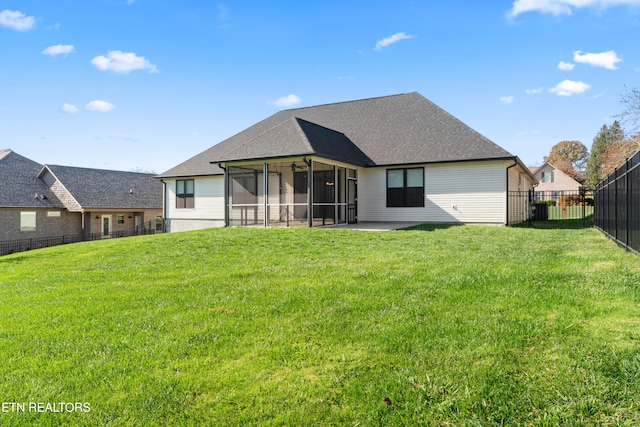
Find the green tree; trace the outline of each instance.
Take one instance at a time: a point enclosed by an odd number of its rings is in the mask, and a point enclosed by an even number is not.
[[[602,157],[607,147],[608,138],[610,133],[609,127],[605,124],[601,129],[594,139],[592,144],[589,158],[587,162],[585,177],[585,186],[588,188],[593,189],[602,178]]]
[[[611,154],[605,157],[605,154],[611,146],[625,139],[624,132],[618,121],[614,121],[610,128],[606,125],[603,125],[600,131],[593,141],[589,157],[587,161],[585,176],[585,187],[594,189],[598,182],[608,174],[607,171],[611,169],[610,163],[617,161],[618,156],[612,154],[622,152],[618,149],[614,150]]]

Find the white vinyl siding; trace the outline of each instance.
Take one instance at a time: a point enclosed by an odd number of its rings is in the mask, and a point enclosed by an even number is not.
[[[194,209],[176,208],[176,179],[165,179],[166,188],[165,201],[165,215],[167,226],[167,231],[174,232],[224,226],[224,178],[220,175],[215,176],[199,177],[194,177]]]
[[[506,161],[488,161],[484,162],[465,162],[430,165],[417,165],[425,168],[425,207],[405,208],[386,208],[386,168],[375,168],[360,170],[358,189],[358,207],[359,221],[402,221],[440,223],[479,223],[504,224],[506,213]]]

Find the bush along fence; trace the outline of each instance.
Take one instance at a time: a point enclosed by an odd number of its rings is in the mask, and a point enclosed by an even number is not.
[[[640,253],[640,150],[626,160],[626,162],[598,184],[595,191],[596,210],[594,223],[597,228],[628,250]]]
[[[0,256],[36,249],[78,242],[135,236],[152,234],[163,233],[162,222],[150,221],[133,229],[122,231],[115,231],[108,234],[96,233],[92,233],[87,235],[81,234],[35,238],[4,241],[0,242]]]
[[[540,227],[558,226],[559,221],[571,220],[571,225],[579,227],[586,227],[591,226],[591,219],[594,213],[594,201],[593,192],[584,189],[573,191],[509,191],[509,200],[508,225],[522,225]]]

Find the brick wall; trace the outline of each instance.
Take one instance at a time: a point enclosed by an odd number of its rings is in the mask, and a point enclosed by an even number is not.
[[[82,222],[80,213],[56,209],[27,208],[0,208],[0,241],[69,235],[79,234],[82,233]],[[36,231],[21,231],[21,212],[36,212]]]

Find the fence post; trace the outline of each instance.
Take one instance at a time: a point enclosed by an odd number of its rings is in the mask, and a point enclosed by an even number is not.
[[[529,212],[528,219],[528,227],[532,227],[534,213],[535,207],[534,203],[533,190],[529,189],[528,192],[528,206],[527,211]]]
[[[626,225],[625,230],[625,244],[628,249],[630,246],[630,216],[631,218],[630,211],[631,204],[630,195],[631,191],[629,191],[629,158],[627,158],[625,162],[625,189],[626,195],[625,193],[626,216],[625,221]]]
[[[582,207],[582,228],[586,228],[585,214],[586,216],[586,205],[585,207],[586,201],[586,196],[585,198],[586,191],[583,186],[580,189],[580,196]]]

